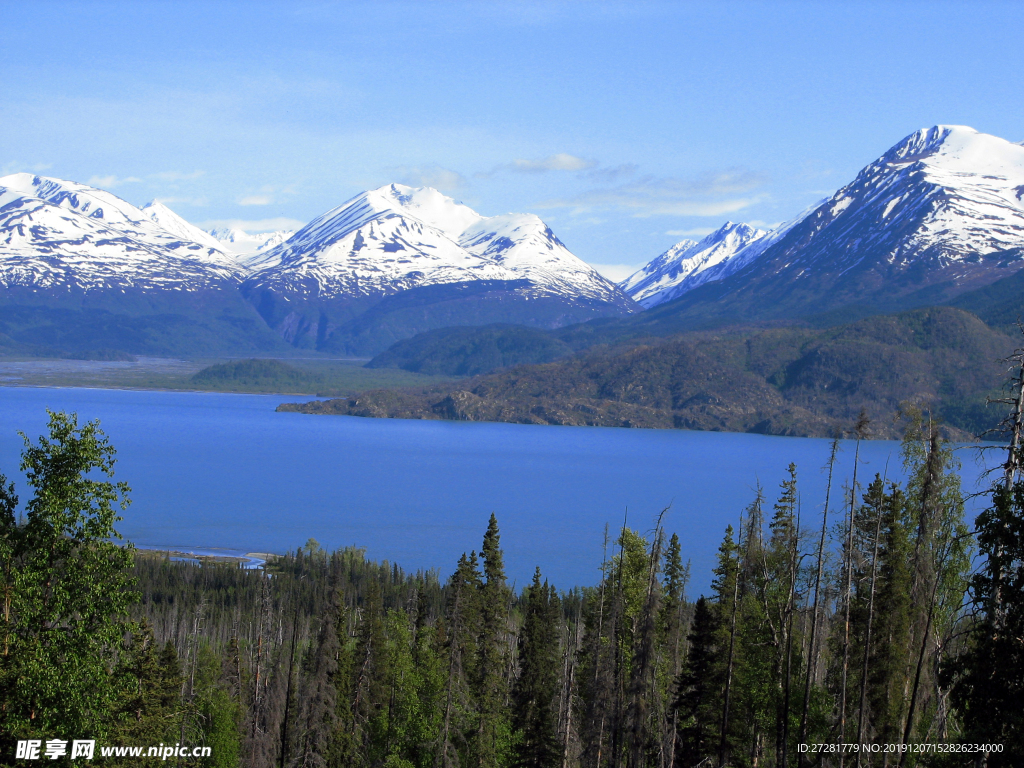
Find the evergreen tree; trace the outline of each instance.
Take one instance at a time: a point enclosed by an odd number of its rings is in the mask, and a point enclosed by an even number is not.
[[[480,634],[480,608],[481,576],[475,551],[467,557],[464,553],[460,558],[456,571],[449,581],[447,591],[445,653],[447,670],[443,700],[443,716],[435,754],[435,763],[438,768],[448,768],[462,764],[461,756],[468,759],[467,742],[475,711],[470,682],[475,678],[477,642]]]
[[[964,722],[963,742],[1001,745],[1003,751],[986,755],[989,768],[1007,768],[1024,764],[1024,670],[1024,481],[1017,480],[1008,486],[1001,483],[993,489],[991,506],[978,516],[976,526],[982,563],[971,584],[978,617],[970,630],[968,646],[960,658],[949,661],[944,670],[944,680],[952,684],[952,698]]]
[[[109,737],[113,743],[124,745],[155,744],[174,741],[180,714],[182,677],[177,655],[172,644],[165,644],[159,655],[151,627],[145,618],[136,631],[130,635],[121,660],[121,671],[129,686],[116,720],[117,725]],[[121,764],[116,761],[111,765]]]
[[[511,593],[506,583],[497,518],[491,513],[481,550],[486,581],[479,586],[480,628],[478,643],[478,658],[475,681],[477,708],[479,713],[477,734],[473,744],[478,768],[490,768],[500,765],[504,760],[509,747],[510,729],[507,713],[509,698],[508,662],[505,649],[508,632],[507,622]]]
[[[532,584],[524,592],[522,603],[524,616],[518,644],[521,663],[520,675],[515,687],[513,721],[517,734],[513,763],[518,768],[554,768],[560,765],[562,753],[556,734],[556,715],[554,704],[558,688],[560,659],[559,648],[559,624],[561,613],[557,592],[545,582],[541,583],[541,570],[537,567]]]
[[[660,636],[659,640],[665,658],[660,666],[657,699],[669,703],[674,701],[678,692],[676,688],[686,650],[685,641],[684,613],[687,609],[685,594],[686,585],[689,579],[689,562],[684,566],[682,562],[680,541],[677,534],[672,533],[665,555],[663,601],[659,623]],[[675,761],[679,727],[678,709],[673,706],[669,711],[663,725],[665,731],[663,748],[667,764],[672,765]]]
[[[735,682],[737,666],[738,644],[737,639],[741,606],[741,585],[746,558],[740,559],[740,547],[734,539],[734,530],[729,524],[722,543],[719,548],[712,586],[714,597],[713,604],[718,631],[718,647],[722,656],[722,695],[719,711],[717,741],[718,763],[726,764],[733,749],[737,744],[731,736],[733,730],[739,730],[736,726],[737,699]],[[761,498],[760,493],[749,511],[750,515],[748,519],[759,518]]]
[[[689,651],[684,668],[677,682],[678,695],[674,705],[679,715],[678,723],[680,745],[675,764],[681,766],[693,766],[716,753],[719,747],[718,730],[721,707],[720,699],[723,686],[723,655],[721,651],[721,618],[711,607],[705,597],[701,596],[695,606],[691,631],[688,637]]]

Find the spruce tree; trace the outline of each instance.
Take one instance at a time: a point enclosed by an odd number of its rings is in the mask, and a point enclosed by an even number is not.
[[[690,634],[688,638],[689,653],[676,685],[678,693],[674,705],[678,715],[679,745],[675,765],[692,766],[715,754],[719,747],[718,733],[724,672],[721,644],[721,617],[702,595],[696,602]]]
[[[177,655],[172,644],[165,644],[158,655],[151,625],[144,619],[136,631],[130,634],[122,656],[120,673],[124,675],[129,686],[116,721],[117,725],[109,738],[116,744],[124,745],[155,744],[174,741],[180,714],[182,677]],[[121,764],[114,760],[111,765]]]
[[[511,594],[506,582],[497,520],[492,512],[484,538],[481,550],[485,580],[479,587],[480,629],[478,644],[478,658],[475,683],[479,723],[474,743],[476,763],[480,768],[492,768],[501,764],[508,750],[510,731],[507,712],[509,698],[506,651],[507,621]]]
[[[545,582],[541,582],[540,568],[536,568],[532,585],[523,591],[523,621],[518,643],[521,669],[514,693],[513,724],[518,734],[512,764],[518,768],[555,768],[561,764],[562,752],[556,734],[556,713],[554,705],[558,688],[560,660],[559,645],[561,612],[557,592]]]
[[[1001,744],[1003,752],[989,752],[987,759],[988,768],[1002,768],[1024,764],[1024,651],[1024,481],[1017,480],[1008,487],[1002,483],[993,489],[991,505],[977,517],[977,533],[982,563],[971,584],[977,613],[965,652],[958,658],[947,663],[943,671],[945,681],[952,685],[951,695],[964,723],[963,742],[970,744]]]

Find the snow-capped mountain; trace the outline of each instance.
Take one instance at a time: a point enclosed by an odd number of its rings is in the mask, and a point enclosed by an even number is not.
[[[789,260],[785,269],[795,275],[809,268],[824,267],[840,273],[875,266],[892,275],[925,266],[949,279],[970,281],[988,255],[1024,246],[1024,146],[962,126],[938,126],[914,132],[860,172],[856,178],[812,212],[792,235],[773,250],[772,261]]]
[[[142,206],[140,210],[160,227],[164,230],[179,237],[184,241],[191,241],[222,252],[228,251],[219,240],[203,230],[191,224],[159,201],[154,200]]]
[[[706,277],[708,272],[733,260],[745,249],[754,245],[770,233],[743,223],[729,222],[699,241],[684,240],[676,244],[619,284],[620,288],[646,309],[670,300],[684,293],[698,283],[698,277]],[[719,270],[719,278],[724,275]]]
[[[153,291],[196,291],[240,280],[238,262],[213,245],[213,239],[193,227],[158,202],[140,209],[109,193],[82,184],[21,173],[0,178],[0,287],[34,290],[91,291],[138,289]]]
[[[320,345],[348,321],[359,326],[341,329],[336,339],[347,338],[344,349],[351,353],[375,353],[399,338],[437,327],[505,322],[554,327],[606,315],[623,315],[637,310],[634,301],[570,252],[538,217],[524,213],[486,217],[431,188],[415,188],[394,184],[360,194],[313,220],[280,245],[249,258],[251,273],[242,290],[271,326],[296,343],[303,337],[318,336]]]
[[[529,290],[538,296],[551,295],[571,300],[607,302],[629,309],[630,303],[615,286],[567,250],[540,218],[526,214],[485,217],[431,188],[414,188],[393,184],[357,196],[317,218],[281,244],[251,259],[252,281],[305,296],[315,295],[322,298],[381,296],[416,287],[480,280],[529,281]]]
[[[912,133],[862,170],[855,179],[826,200],[712,268],[682,281],[673,294],[684,299],[665,310],[700,318],[700,322],[800,316],[851,307],[893,310],[946,301],[962,292],[992,283],[1024,267],[1024,146],[962,126],[937,126]]]
[[[281,230],[270,232],[250,233],[240,229],[224,228],[214,228],[204,232],[210,236],[218,242],[218,247],[230,253],[242,256],[258,253],[275,247],[286,241],[294,234],[294,230]]]
[[[768,231],[753,228],[746,224],[727,223],[701,241],[683,240],[620,283],[619,287],[647,309],[677,298],[703,284],[722,280],[752,263],[821,205],[823,201],[819,201],[788,221]]]

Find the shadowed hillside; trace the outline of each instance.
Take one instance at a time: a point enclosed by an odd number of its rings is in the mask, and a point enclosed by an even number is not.
[[[875,437],[896,437],[893,416],[906,401],[926,406],[942,418],[955,436],[963,439],[993,426],[997,418],[984,405],[986,396],[999,390],[1005,369],[998,361],[1012,351],[1014,340],[966,312],[949,308],[930,308],[889,316],[876,316],[828,330],[804,328],[745,329],[687,334],[618,349],[597,348],[558,362],[517,367],[454,384],[418,390],[371,391],[350,399],[281,406],[282,410],[377,417],[443,419],[548,424],[701,429],[787,435],[829,436],[837,424],[849,423],[863,408],[872,420]]]

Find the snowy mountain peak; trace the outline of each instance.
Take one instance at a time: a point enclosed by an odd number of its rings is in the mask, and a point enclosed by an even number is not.
[[[221,251],[214,240],[163,206],[149,206],[145,212],[110,193],[73,182],[21,173],[0,178],[0,286],[75,291],[138,288],[149,290],[193,291],[238,280],[239,264]]]
[[[432,187],[414,188],[399,184],[392,184],[364,193],[367,199],[380,206],[379,210],[392,210],[417,219],[437,229],[451,237],[457,238],[465,229],[483,218],[469,207],[457,202]]]
[[[955,135],[958,137],[967,134],[979,134],[976,130],[967,126],[952,126],[939,125],[928,128],[924,128],[914,132],[888,150],[882,159],[889,162],[906,162],[918,160],[935,153],[941,150],[949,138]]]
[[[87,217],[115,225],[121,225],[139,220],[140,211],[132,205],[110,193],[86,185],[54,178],[43,177],[27,173],[17,173],[0,178],[0,187],[5,187],[9,192],[46,201],[51,204]]]
[[[186,240],[202,244],[209,248],[225,251],[219,240],[188,222],[159,201],[153,200],[143,206],[140,211],[163,229]]]
[[[386,295],[415,287],[480,280],[528,281],[534,294],[560,296],[575,301],[609,302],[628,310],[634,306],[615,286],[567,250],[538,216],[521,214],[486,217],[432,188],[415,188],[393,183],[358,195],[307,224],[286,242],[251,259],[254,283],[275,285],[278,290],[325,297]]]
[[[223,227],[208,230],[205,232],[219,242],[221,250],[240,256],[254,254],[273,248],[289,239],[295,232],[291,230],[282,230],[267,232],[250,233],[240,229]]]
[[[732,272],[726,267],[747,248],[755,244],[769,233],[744,223],[735,223],[730,221],[698,241],[684,240],[676,244],[618,285],[636,301],[647,309],[670,300],[700,284],[711,279],[719,279]]]
[[[1019,176],[1024,175],[1024,147],[996,136],[985,134],[966,126],[939,126],[918,130],[898,143],[879,159],[878,164],[921,163],[927,167],[976,175]]]

